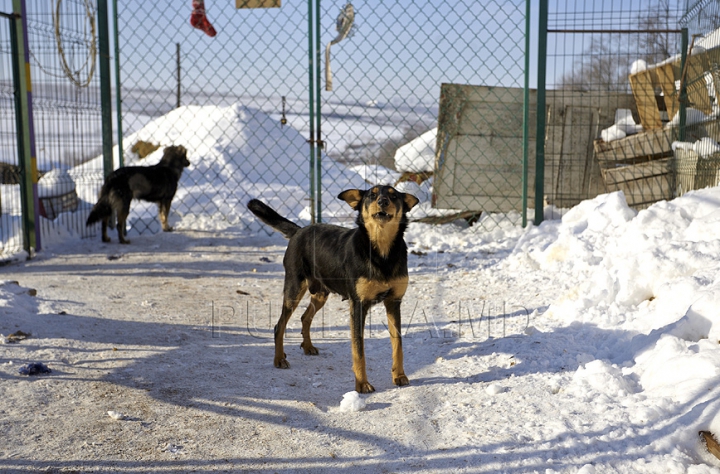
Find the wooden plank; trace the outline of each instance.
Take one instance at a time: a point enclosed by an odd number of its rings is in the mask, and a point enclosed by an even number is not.
[[[601,167],[610,167],[615,166],[618,162],[632,163],[638,159],[645,160],[652,158],[659,158],[672,155],[672,143],[677,132],[674,128],[654,130],[649,132],[643,132],[610,142],[604,142],[598,139],[594,144],[595,156]]]
[[[592,151],[592,140],[597,132],[599,118],[597,109],[570,105],[564,105],[564,113],[558,114],[561,121],[558,128],[562,130],[561,145],[557,159],[558,164],[555,183],[550,201],[558,207],[570,207],[578,203],[588,195],[590,185],[594,182],[598,194],[603,191],[601,174],[598,167],[593,167],[594,162]]]
[[[673,158],[666,158],[635,165],[630,165],[603,170],[603,175],[609,192],[622,190],[630,207],[643,208],[657,201],[672,199],[674,195]]]
[[[673,118],[679,109],[679,100],[675,82],[677,77],[679,80],[679,62],[676,66],[674,63],[668,63],[655,68],[658,78],[658,83],[663,93],[669,121]]]
[[[678,149],[675,151],[676,165],[676,171],[677,175],[676,180],[676,195],[681,196],[691,190],[696,189],[695,184],[695,180],[697,173],[697,164],[699,157],[697,153],[691,150]]]
[[[689,57],[686,78],[686,87],[688,96],[689,106],[701,111],[706,114],[712,113],[712,106],[709,95],[705,78],[705,74],[709,69],[707,57],[705,53],[699,53]]]
[[[451,223],[456,221],[462,219],[468,222],[468,224],[473,225],[481,217],[482,211],[461,211],[453,214],[438,216],[428,216],[411,220],[411,222],[428,223],[437,225]]]
[[[281,8],[281,0],[236,0],[236,9],[241,9],[264,8]]]
[[[648,130],[661,129],[662,123],[655,96],[655,85],[658,81],[657,74],[654,69],[633,73],[629,77],[632,92],[636,102],[639,116],[644,129]]]

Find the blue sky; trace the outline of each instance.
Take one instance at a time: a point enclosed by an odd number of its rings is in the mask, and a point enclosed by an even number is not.
[[[399,98],[413,96],[426,100],[436,99],[441,82],[454,82],[522,87],[522,68],[524,61],[525,1],[467,2],[407,1],[386,2],[355,1],[356,19],[355,35],[332,47],[332,64],[336,84],[344,83],[344,91],[355,99],[389,101]],[[189,25],[190,1],[179,9],[176,2],[160,0],[156,2],[121,1],[120,22],[124,82],[164,87],[173,83],[175,44],[180,42],[188,88],[226,90],[253,94],[270,90],[281,95],[303,94],[307,86],[308,49],[307,28],[307,2],[284,0],[282,8],[250,11],[236,10],[231,2],[206,0],[207,15],[219,33],[212,39]],[[345,2],[322,3],[322,49],[336,34],[334,21]],[[152,76],[142,72],[148,68],[153,70]]]

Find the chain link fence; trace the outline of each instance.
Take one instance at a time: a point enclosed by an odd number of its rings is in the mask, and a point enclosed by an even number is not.
[[[173,205],[174,219],[192,219],[190,226],[241,223],[255,229],[254,219],[244,208],[250,197],[261,198],[293,220],[349,223],[354,219],[349,208],[335,197],[344,189],[389,183],[418,196],[423,204],[410,215],[415,219],[450,219],[483,213],[483,219],[519,222],[522,206],[522,92],[524,85],[526,6],[525,1],[493,2],[459,1],[321,2],[283,1],[280,8],[241,9],[229,2],[205,2],[205,17],[218,34],[212,37],[190,25],[192,6],[163,0],[155,2],[129,2],[118,6],[124,163],[141,164],[146,159],[131,150],[146,143],[161,147],[176,143],[187,147],[192,165],[186,172]],[[446,87],[482,93],[455,112],[462,115],[462,126],[441,147],[436,146]],[[138,233],[159,231],[154,208],[139,206],[133,226]],[[320,93],[320,134],[311,134],[311,105]],[[316,161],[308,141],[324,148]],[[437,189],[441,172],[445,188]],[[503,101],[512,94],[513,102]]]
[[[90,209],[97,199],[97,192],[103,181],[102,150],[101,130],[102,126],[99,87],[97,36],[98,28],[94,3],[87,0],[26,0],[29,55],[32,85],[32,108],[35,146],[38,174],[38,201],[40,241],[48,243],[68,233],[81,237],[95,236],[95,228],[86,228],[85,221]]]
[[[231,223],[261,230],[244,206],[251,197],[261,198],[293,220],[351,224],[353,213],[334,197],[343,189],[390,183],[419,197],[422,203],[410,215],[415,221],[444,222],[463,218],[483,228],[523,222],[525,206],[534,207],[538,191],[547,217],[604,192],[622,190],[630,206],[640,208],[716,182],[716,168],[694,144],[716,138],[718,59],[715,30],[720,23],[716,3],[699,0],[688,6],[678,0],[578,3],[561,0],[549,0],[546,24],[547,54],[534,56],[548,73],[543,87],[528,89],[527,71],[537,66],[528,62],[528,3],[459,1],[370,2],[268,1],[275,8],[238,8],[231,3],[206,3],[204,10],[165,1],[113,3],[118,119],[115,135],[114,166],[155,164],[166,145],[184,145],[193,164],[183,175],[170,218],[188,228],[221,228]],[[97,231],[83,222],[98,193],[103,174],[96,15],[93,2],[82,0],[48,1],[26,0],[38,176],[39,228],[44,239],[69,231],[85,237]],[[4,170],[14,166],[10,76],[3,65],[2,143]],[[133,203],[129,235],[160,231],[154,204]],[[16,185],[3,183],[1,224],[5,249],[13,241]],[[536,124],[542,116],[543,167],[535,183]],[[541,116],[536,112],[537,103],[546,104]]]

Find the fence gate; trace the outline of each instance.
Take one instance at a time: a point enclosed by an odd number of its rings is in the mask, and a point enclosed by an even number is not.
[[[22,216],[20,188],[21,179],[17,144],[15,102],[12,61],[13,55],[11,44],[10,25],[10,20],[3,15],[0,19],[0,186],[0,255],[14,253],[22,250],[23,246],[22,226],[21,221]]]
[[[36,216],[34,212],[34,177],[36,172],[31,151],[31,139],[29,113],[29,96],[26,65],[27,55],[23,39],[22,16],[18,12],[22,10],[17,2],[12,5],[1,5],[8,10],[0,10],[0,262],[6,261],[22,250],[30,251],[38,245],[35,229]]]

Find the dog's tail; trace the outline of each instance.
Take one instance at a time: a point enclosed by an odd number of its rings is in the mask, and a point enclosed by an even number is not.
[[[112,208],[109,200],[107,195],[103,193],[97,202],[92,209],[88,217],[86,222],[86,226],[89,226],[103,219],[112,215]]]
[[[247,205],[248,209],[263,222],[279,232],[287,239],[291,238],[301,227],[287,219],[281,216],[274,210],[262,202],[256,199],[251,199]]]

